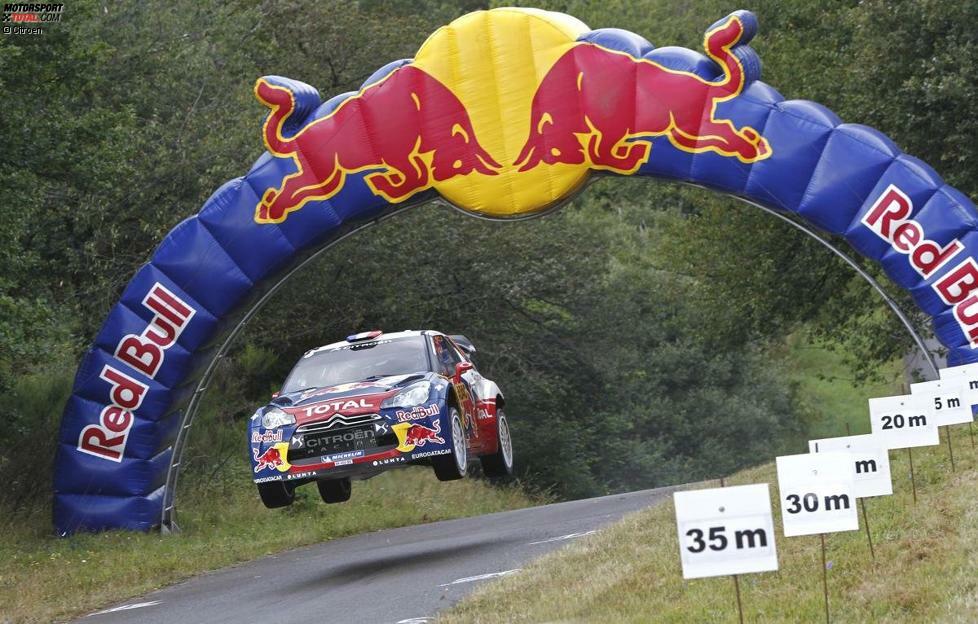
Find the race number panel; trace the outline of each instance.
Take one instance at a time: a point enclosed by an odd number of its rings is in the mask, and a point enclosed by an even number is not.
[[[929,401],[933,409],[935,425],[942,426],[971,422],[973,418],[970,406],[965,400],[961,393],[963,381],[950,379],[948,380],[937,380],[911,384],[911,394],[915,397],[920,396],[922,401]]]
[[[776,459],[784,533],[787,537],[845,531],[858,530],[858,523],[851,453],[827,452],[825,453],[782,456]]]
[[[808,441],[810,453],[845,452],[850,454],[854,473],[854,490],[857,498],[889,495],[893,493],[888,449],[876,435],[856,435],[851,436],[821,439]]]
[[[920,401],[923,396],[902,395],[897,396],[868,399],[872,431],[888,449],[892,449],[931,446],[939,443],[939,436],[937,426],[934,421],[932,402]]]
[[[978,364],[967,364],[967,365],[945,368],[940,370],[940,379],[957,382],[958,380],[962,383],[960,390],[963,401],[966,405],[973,406],[978,405]]]
[[[778,570],[778,563],[768,483],[674,493],[674,497],[683,577],[687,579]]]

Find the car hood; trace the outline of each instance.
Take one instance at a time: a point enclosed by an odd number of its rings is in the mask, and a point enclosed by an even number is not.
[[[340,413],[348,415],[378,412],[382,401],[394,395],[404,387],[414,382],[428,378],[431,373],[425,372],[396,375],[320,388],[312,388],[281,395],[272,401],[272,404],[295,416],[298,425],[313,421],[326,419],[335,414]]]

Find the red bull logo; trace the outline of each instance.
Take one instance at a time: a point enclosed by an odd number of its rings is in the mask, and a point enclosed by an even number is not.
[[[254,463],[254,472],[257,473],[263,470],[273,468],[281,472],[286,472],[291,466],[287,460],[287,455],[288,443],[278,443],[262,452],[257,448],[252,448]]]
[[[294,111],[295,99],[291,91],[262,78],[256,83],[255,92],[260,101],[271,109],[263,130],[265,145],[274,156],[293,158],[299,171],[285,178],[281,187],[267,190],[256,209],[255,220],[260,223],[278,223],[310,201],[328,199],[341,190],[348,173],[377,169],[365,178],[374,193],[396,204],[431,186],[435,182],[477,171],[492,176],[500,166],[479,144],[465,107],[449,89],[419,68],[409,65],[398,69],[340,105],[334,113],[309,124],[291,138],[283,136],[283,126]]]
[[[423,447],[429,442],[436,444],[445,444],[444,438],[440,436],[440,424],[437,419],[432,422],[433,428],[428,427],[417,423],[401,423],[395,424],[392,428],[397,436],[399,443],[396,449],[402,452],[410,452],[416,447]]]
[[[724,71],[724,77],[716,82],[707,81],[694,73],[671,70],[653,62],[591,44],[577,45],[562,56],[547,74],[533,98],[530,134],[514,164],[523,172],[544,163],[588,164],[591,168],[631,174],[650,158],[651,142],[634,140],[665,135],[677,149],[694,153],[710,151],[751,163],[771,155],[770,147],[755,129],[748,127],[738,129],[728,120],[715,119],[717,104],[740,94],[745,82],[743,66],[730,49],[742,39],[744,29],[740,19],[734,17],[707,34],[705,49]],[[639,105],[635,104],[636,94],[650,95]]]
[[[740,96],[749,79],[734,49],[752,36],[736,13],[707,33],[703,48],[723,72],[715,81],[578,39],[590,29],[570,16],[542,11],[504,8],[467,14],[430,36],[411,63],[400,67],[345,101],[329,115],[308,123],[291,137],[284,130],[300,113],[296,95],[281,78],[263,78],[256,83],[255,94],[270,110],[263,129],[264,143],[272,155],[293,160],[296,172],[285,177],[279,187],[266,189],[255,209],[254,220],[259,223],[279,223],[311,201],[329,199],[342,190],[351,173],[362,173],[370,191],[395,204],[430,188],[461,209],[492,216],[512,217],[544,210],[577,191],[592,171],[633,174],[651,158],[652,139],[663,136],[674,148],[691,153],[709,152],[750,164],[772,156],[772,148],[756,128],[739,126],[717,114],[718,104]]]

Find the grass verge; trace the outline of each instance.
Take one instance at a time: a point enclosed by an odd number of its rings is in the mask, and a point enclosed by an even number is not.
[[[49,536],[48,518],[22,519],[16,523],[0,522],[0,622],[49,622],[81,615],[121,600],[159,588],[195,574],[249,560],[291,548],[363,532],[524,507],[535,503],[517,486],[498,488],[474,479],[443,483],[436,481],[429,468],[406,468],[381,475],[366,482],[355,482],[352,501],[338,505],[323,505],[313,485],[298,489],[296,504],[285,510],[265,510],[259,502],[255,488],[246,478],[229,471],[220,481],[208,483],[206,488],[181,492],[179,522],[184,531],[177,535],[142,534],[118,531],[60,539]],[[193,505],[194,495],[208,497],[207,504]]]
[[[918,502],[912,500],[906,451],[891,451],[895,495],[867,499],[868,515],[877,558],[871,559],[864,530],[827,535],[828,581],[832,622],[932,622],[969,623],[978,621],[978,509],[973,492],[978,479],[978,454],[971,446],[966,425],[954,430],[957,472],[949,472],[946,445],[914,450],[914,463],[917,474]],[[498,622],[738,622],[734,590],[730,577],[683,581],[681,571],[672,501],[634,514],[615,526],[533,563],[519,573],[485,587],[437,620],[439,624]],[[780,571],[740,577],[745,622],[824,622],[819,537],[811,536],[786,539],[781,533],[774,466],[770,464],[738,473],[728,480],[728,484],[771,483]]]
[[[978,451],[974,450],[967,426],[957,426],[952,435],[958,471],[951,474],[944,434],[941,445],[913,451],[919,502],[913,504],[907,451],[890,451],[895,495],[866,499],[877,559],[871,559],[861,517],[861,531],[831,534],[827,537],[828,581],[832,622],[978,622],[978,507],[973,494],[978,478]],[[438,624],[493,622],[738,622],[734,586],[729,577],[683,581],[672,501],[637,513],[610,528],[532,563],[519,573],[485,586],[437,619]],[[781,532],[775,468],[771,463],[739,472],[726,480],[729,484],[770,483],[780,565],[779,572],[741,576],[741,589],[746,622],[824,622],[819,537],[813,536],[786,539]],[[866,398],[898,393],[899,364],[884,372],[893,382],[854,387],[838,354],[796,343],[791,346],[789,375],[799,384],[799,392],[814,412],[810,434],[812,438],[844,435],[847,421],[854,434],[869,431]]]

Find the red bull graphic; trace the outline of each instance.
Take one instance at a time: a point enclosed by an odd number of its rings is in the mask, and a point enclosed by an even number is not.
[[[283,127],[295,110],[295,95],[287,88],[275,85],[267,78],[260,79],[254,88],[257,98],[272,110],[262,128],[266,147],[275,156],[292,158],[299,171],[286,177],[279,189],[267,189],[255,211],[256,223],[278,223],[310,201],[329,199],[341,190],[347,173],[378,169],[365,178],[374,193],[396,203],[432,186],[433,182],[477,172],[492,176],[500,166],[479,144],[465,108],[455,95],[441,83],[420,69],[409,65],[394,70],[386,77],[343,103],[329,116],[314,121],[290,138],[283,135]]]
[[[428,427],[417,423],[401,423],[395,424],[392,428],[398,439],[399,443],[396,449],[402,452],[410,452],[416,447],[423,447],[429,442],[436,444],[445,444],[444,438],[440,436],[440,423],[437,419],[432,422],[433,428]]]
[[[421,420],[429,418],[433,416],[437,416],[440,410],[437,404],[433,404],[426,406],[415,406],[409,411],[401,410],[397,410],[394,415],[399,422],[406,422],[414,420]]]
[[[650,158],[651,143],[635,139],[664,136],[678,149],[690,152],[712,152],[750,163],[769,157],[773,150],[758,131],[750,127],[736,128],[730,121],[715,118],[717,104],[738,96],[745,85],[745,74],[741,63],[730,51],[744,36],[744,26],[739,18],[731,17],[723,25],[708,32],[705,41],[706,52],[723,68],[723,78],[717,82],[708,81],[693,73],[673,70],[654,62],[587,43],[577,45],[562,56],[547,74],[533,98],[530,134],[514,164],[523,172],[544,163],[588,164],[591,168],[631,174]]]
[[[444,439],[439,436],[440,430],[440,425],[437,420],[433,422],[435,428],[429,428],[423,425],[417,424],[413,424],[406,430],[405,443],[409,445],[423,446],[429,441],[439,444],[445,444]]]
[[[267,469],[273,468],[281,472],[287,472],[291,467],[287,460],[288,443],[278,443],[261,452],[258,448],[252,449],[254,462],[254,472],[257,473]]]
[[[152,312],[153,316],[141,334],[128,334],[119,341],[115,354],[118,359],[150,378],[154,378],[164,362],[166,350],[175,343],[196,313],[195,309],[160,283],[155,283],[142,302],[143,306]]]
[[[145,385],[107,364],[102,370],[99,377],[110,385],[111,404],[102,409],[98,423],[84,427],[78,437],[77,450],[92,456],[117,462],[121,462],[130,430],[134,422],[133,414],[140,406],[149,388]]]

